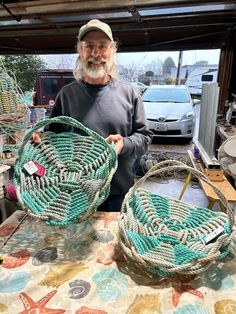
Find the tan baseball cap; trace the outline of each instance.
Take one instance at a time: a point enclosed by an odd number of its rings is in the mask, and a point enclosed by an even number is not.
[[[77,37],[80,42],[84,36],[89,32],[93,30],[97,30],[101,31],[106,34],[109,38],[109,39],[113,41],[113,37],[111,29],[109,25],[96,19],[92,19],[94,20],[91,20],[86,24],[81,27],[79,31],[78,37]]]

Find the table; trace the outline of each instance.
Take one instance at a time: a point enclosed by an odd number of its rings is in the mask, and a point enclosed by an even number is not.
[[[227,140],[230,136],[232,136],[236,135],[236,127],[232,125],[233,126],[228,127],[228,128],[224,126],[218,124],[216,129],[218,134],[222,139],[223,141]]]
[[[212,181],[213,184],[220,190],[231,205],[235,206],[236,202],[236,191],[225,176],[223,174],[223,180],[221,181]],[[214,191],[211,186],[210,186],[202,180],[200,179],[199,181],[200,185],[208,200],[208,206],[207,204],[208,209],[213,207],[215,203],[219,203],[221,210],[225,210],[223,204],[219,201],[219,197],[218,196]],[[196,164],[197,166],[197,162],[192,152],[193,151],[188,150],[187,152],[190,160],[194,168],[198,170]],[[179,199],[181,199],[190,181],[192,176],[190,172],[185,182],[184,186],[180,194]],[[199,169],[201,170],[203,166]]]
[[[222,262],[214,264],[207,271],[200,275],[168,278],[156,278],[145,275],[142,269],[135,266],[124,258],[118,243],[118,226],[117,221],[119,213],[106,213],[100,212],[93,215],[90,220],[80,224],[72,224],[65,227],[52,227],[29,217],[22,211],[17,211],[0,226],[0,246],[7,242],[0,250],[0,255],[4,256],[0,272],[0,313],[8,313],[12,314],[23,313],[40,313],[99,314],[153,314],[157,313],[168,314],[205,314],[236,313],[236,238],[232,243],[231,254]]]

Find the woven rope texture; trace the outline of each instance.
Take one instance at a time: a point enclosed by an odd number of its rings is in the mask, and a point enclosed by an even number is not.
[[[62,116],[56,118],[48,119],[38,122],[32,130],[25,137],[23,143],[18,152],[19,156],[15,166],[14,182],[19,200],[32,216],[40,218],[50,225],[64,225],[76,221],[82,221],[89,217],[103,201],[107,198],[110,188],[110,183],[117,166],[117,156],[113,145],[108,143],[99,135],[95,132],[85,127],[77,121],[69,117]],[[72,125],[78,129],[79,133],[66,132],[57,134],[52,132],[44,132],[42,135],[42,142],[39,144],[31,143],[30,139],[34,132],[48,124],[57,122]],[[29,175],[23,167],[30,160],[34,161],[46,168],[45,176]]]
[[[17,110],[17,103],[16,99],[17,97],[16,88],[15,88],[13,79],[6,73],[2,72],[1,74],[0,72],[0,114],[7,113],[15,113]]]
[[[207,269],[214,260],[222,258],[228,254],[233,231],[234,221],[234,214],[223,194],[200,172],[180,162],[171,160],[161,162],[150,169],[148,173],[135,184],[133,188],[128,192],[122,205],[122,212],[119,220],[120,238],[121,246],[128,258],[132,259],[136,263],[153,273],[160,276],[168,276],[174,274],[194,274],[199,273]],[[186,170],[192,173],[196,177],[206,182],[212,187],[226,209],[226,213],[222,212],[218,212],[205,208],[198,208],[187,204],[179,200],[173,198],[152,193],[139,187],[144,183],[147,178],[179,170]],[[221,230],[220,235],[207,243],[206,239],[216,230]]]

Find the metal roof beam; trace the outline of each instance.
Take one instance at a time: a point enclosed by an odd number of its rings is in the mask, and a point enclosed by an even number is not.
[[[9,4],[8,7],[14,15],[18,15],[23,17],[44,14],[57,13],[57,14],[61,13],[78,12],[84,13],[85,12],[94,12],[95,8],[97,12],[104,10],[106,11],[111,9],[114,10],[119,10],[124,9],[127,11],[133,7],[137,9],[150,7],[157,8],[181,6],[185,6],[188,7],[194,5],[200,5],[205,6],[209,4],[231,4],[236,3],[236,0],[221,1],[211,0],[206,1],[204,0],[161,0],[157,1],[149,0],[125,0],[121,1],[113,0],[105,1],[107,0],[89,0],[91,1],[83,0],[40,0],[36,1],[22,2],[13,3]],[[9,17],[6,11],[0,8],[0,18],[5,18]]]

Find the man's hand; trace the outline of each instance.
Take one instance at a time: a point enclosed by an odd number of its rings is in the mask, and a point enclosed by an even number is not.
[[[120,154],[122,150],[124,145],[124,141],[123,137],[119,134],[114,134],[116,135],[109,135],[106,139],[106,141],[110,143],[114,142],[116,145],[117,154],[119,155]]]
[[[39,132],[34,132],[32,136],[32,140],[30,140],[34,143],[39,144],[41,143],[41,133]]]

